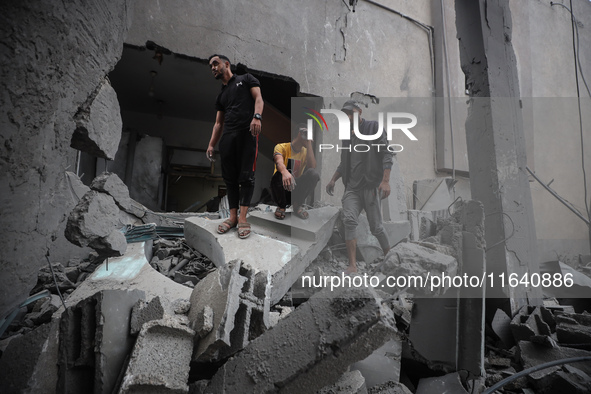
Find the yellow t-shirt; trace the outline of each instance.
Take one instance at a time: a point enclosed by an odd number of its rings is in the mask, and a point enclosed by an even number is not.
[[[305,147],[302,147],[300,151],[292,154],[291,143],[284,143],[280,144],[277,144],[274,149],[274,157],[277,152],[282,155],[284,161],[284,165],[289,169],[290,168],[292,173],[294,177],[298,178],[302,175],[305,169],[306,165],[306,157],[307,151]],[[291,168],[288,167],[288,163],[291,158],[292,162]],[[274,173],[278,171],[276,167]]]

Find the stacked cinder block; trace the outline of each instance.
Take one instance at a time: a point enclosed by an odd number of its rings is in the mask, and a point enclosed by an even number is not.
[[[140,299],[144,298],[144,291],[104,290],[81,301],[64,312],[60,323],[59,346],[59,374],[57,392],[62,393],[84,392],[105,393],[111,393],[117,384],[117,380],[126,358],[133,346],[134,340],[130,333],[130,316],[133,305]]]
[[[316,294],[281,321],[273,328],[251,342],[247,347],[224,364],[217,372],[206,389],[204,393],[261,393],[270,392],[295,393],[314,392],[338,380],[351,364],[366,357],[393,337],[396,332],[393,312],[383,304],[382,300],[373,289],[362,289],[348,288],[333,292],[327,289]]]
[[[191,328],[196,331],[193,361],[199,363],[217,361],[224,359],[242,349],[251,341],[269,328],[270,290],[271,279],[269,273],[265,271],[257,272],[249,266],[245,265],[240,261],[234,260],[209,275],[195,286],[191,298],[191,308],[189,312],[189,319]]]

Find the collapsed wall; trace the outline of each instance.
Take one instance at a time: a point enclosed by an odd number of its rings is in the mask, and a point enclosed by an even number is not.
[[[105,87],[105,77],[120,58],[124,39],[129,27],[128,0],[99,0],[91,2],[75,0],[69,2],[5,1],[0,4],[0,34],[3,43],[0,61],[0,187],[0,226],[2,230],[0,241],[0,316],[26,298],[35,284],[39,267],[47,263],[46,254],[54,261],[88,254],[88,249],[81,249],[69,243],[63,235],[68,215],[78,201],[72,192],[65,171],[75,171],[76,151],[70,147],[73,133],[80,125],[80,112],[85,110],[95,97],[112,96],[98,93],[111,87]],[[108,114],[98,119],[111,123],[119,114]],[[110,133],[121,132],[111,128]]]

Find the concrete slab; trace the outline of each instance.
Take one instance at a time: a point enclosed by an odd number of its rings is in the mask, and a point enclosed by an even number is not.
[[[457,372],[439,377],[428,378],[424,378],[419,381],[416,394],[438,394],[443,393],[468,394],[468,393],[461,383],[459,374]]]
[[[282,221],[275,219],[272,212],[265,212],[253,214],[248,217],[251,222],[253,233],[249,238],[242,240],[238,238],[234,229],[227,234],[217,234],[217,227],[223,220],[210,220],[198,217],[188,218],[185,222],[185,237],[188,244],[212,260],[216,266],[221,267],[229,261],[239,259],[257,271],[268,271],[272,278],[270,301],[272,305],[278,302],[305,270],[308,265],[315,259],[329,241],[333,227],[338,215],[338,209],[333,207],[325,207],[309,210],[310,217],[307,221],[296,218],[286,219]]]
[[[0,392],[8,394],[46,392],[54,392],[57,379],[57,367],[55,361],[57,357],[57,328],[60,323],[57,319],[50,323],[39,326],[35,330],[11,340],[0,359]]]
[[[313,392],[337,381],[352,363],[365,358],[395,335],[396,331],[393,311],[386,307],[373,289],[343,288],[337,291],[324,290],[316,294],[281,321],[273,328],[254,340],[241,352],[224,364],[213,377],[205,393],[233,392],[250,393],[273,392],[292,393]]]
[[[57,388],[57,392],[80,392],[111,393],[116,387],[118,378],[125,361],[133,346],[134,340],[130,333],[130,323],[131,309],[136,302],[144,297],[144,292],[137,290],[128,291],[116,290],[101,291],[90,297],[67,309],[62,316],[60,324],[59,357],[59,376]]]
[[[147,303],[158,295],[167,314],[175,315],[170,302],[180,299],[189,300],[192,289],[175,282],[159,273],[151,267],[146,256],[150,250],[145,242],[129,244],[125,255],[116,258],[112,258],[100,265],[90,277],[79,285],[66,301],[67,306],[73,305],[101,290],[116,289],[126,290],[132,288],[144,291]],[[61,314],[63,307],[55,313]]]
[[[365,359],[351,365],[351,371],[359,371],[362,375],[368,389],[378,385],[391,381],[398,383],[400,376],[402,345],[401,341],[394,339],[386,343]]]
[[[317,394],[332,394],[336,393],[345,394],[367,394],[367,389],[364,378],[360,371],[354,370],[355,371],[345,372],[339,380],[332,385],[325,387],[318,391]]]
[[[189,376],[190,363],[194,331],[178,323],[175,319],[166,318],[161,320],[156,320],[146,323],[141,330],[131,356],[121,387],[120,393],[124,394],[133,393],[187,393],[189,389],[187,383]]]

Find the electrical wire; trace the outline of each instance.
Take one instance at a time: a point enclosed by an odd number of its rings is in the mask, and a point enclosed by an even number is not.
[[[53,269],[52,264],[49,258],[49,251],[45,256],[48,262],[50,270],[52,274],[53,280],[56,287],[57,292],[61,300],[61,301],[65,311],[66,308],[67,310],[65,302],[58,285],[54,270]]]
[[[501,388],[507,384],[523,376],[528,375],[539,370],[545,369],[554,366],[577,362],[591,360],[591,356],[581,356],[583,357],[578,357],[556,360],[535,366],[522,371],[502,380],[485,391],[484,390],[483,394],[493,394],[497,390]]]

